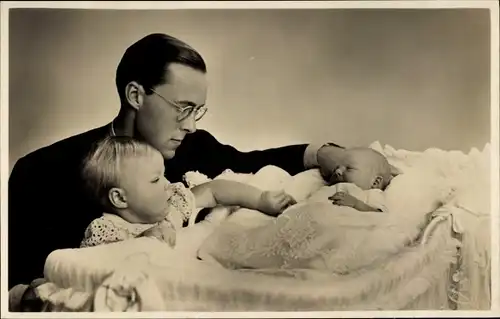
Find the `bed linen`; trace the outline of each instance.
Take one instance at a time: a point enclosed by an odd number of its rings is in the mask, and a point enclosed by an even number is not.
[[[48,311],[256,311],[386,310],[417,309],[490,309],[489,187],[489,145],[482,151],[473,149],[469,154],[432,150],[420,153],[394,149],[376,142],[370,146],[385,155],[391,163],[405,172],[420,165],[437,177],[439,187],[430,192],[410,192],[415,203],[428,195],[435,195],[432,199],[447,199],[436,206],[436,201],[428,201],[426,209],[430,210],[428,224],[419,231],[412,245],[403,245],[371,266],[365,265],[346,273],[333,273],[308,269],[226,269],[217,262],[196,260],[197,249],[217,228],[229,223],[255,226],[268,222],[268,217],[257,214],[244,214],[221,208],[212,223],[200,223],[201,227],[188,229],[183,234],[189,239],[177,250],[162,249],[154,242],[147,239],[140,239],[84,250],[63,250],[53,252],[46,261],[45,276],[49,282],[38,289],[41,298],[46,302]],[[260,175],[237,177],[260,187],[287,187],[294,196],[305,198],[308,194],[299,186],[307,184],[319,187],[317,172],[309,171],[293,179],[285,174],[270,181]],[[394,201],[394,208],[405,203]],[[294,185],[293,180],[302,181]]]
[[[335,276],[324,272],[302,269],[277,270],[273,269],[234,271],[201,261],[182,261],[171,251],[157,249],[153,240],[145,238],[114,244],[106,253],[110,267],[106,270],[92,256],[95,252],[53,255],[49,261],[47,276],[51,283],[39,286],[39,292],[50,304],[49,311],[273,311],[387,310],[406,309],[448,309],[447,287],[450,263],[454,258],[456,245],[448,236],[449,226],[444,220],[434,231],[427,244],[408,248],[406,252],[387,259],[383,266],[343,276]],[[78,267],[85,262],[87,267]]]

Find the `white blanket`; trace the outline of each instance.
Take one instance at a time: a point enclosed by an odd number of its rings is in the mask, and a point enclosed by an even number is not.
[[[391,163],[402,170],[403,174],[395,178],[385,193],[389,213],[360,212],[348,207],[333,206],[327,202],[301,203],[290,208],[274,220],[245,209],[239,210],[222,223],[204,242],[199,253],[202,259],[215,261],[229,268],[267,268],[280,269],[299,268],[328,270],[338,273],[345,273],[365,267],[374,267],[377,263],[398,252],[410,242],[416,239],[429,219],[429,215],[442,205],[449,204],[475,212],[470,216],[453,216],[454,223],[458,226],[460,220],[467,219],[470,240],[488,246],[488,231],[481,233],[477,227],[484,224],[478,216],[489,216],[489,146],[482,152],[473,149],[468,156],[460,152],[449,152],[433,149],[420,153],[394,150],[389,147],[383,148],[377,142],[371,146],[387,156]],[[272,181],[275,171],[269,170],[252,175],[249,180]],[[293,184],[294,178],[290,178],[283,187]],[[266,183],[254,183],[266,189]],[[483,253],[488,250],[484,248],[477,250]],[[248,223],[253,218],[257,223]]]

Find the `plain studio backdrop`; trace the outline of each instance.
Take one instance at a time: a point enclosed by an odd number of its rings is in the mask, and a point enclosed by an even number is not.
[[[209,130],[219,141],[233,145],[241,150],[259,149],[297,143],[332,141],[348,146],[367,145],[376,140],[399,148],[421,151],[431,147],[468,152],[472,147],[482,148],[490,139],[490,28],[489,11],[480,9],[414,10],[171,10],[167,11],[51,10],[20,9],[11,11],[9,29],[9,116],[10,170],[19,157],[58,140],[110,122],[120,107],[115,85],[115,71],[121,57],[127,47],[147,34],[155,32],[167,33],[186,41],[203,55],[208,67],[209,90],[208,101],[209,111],[197,127]]]

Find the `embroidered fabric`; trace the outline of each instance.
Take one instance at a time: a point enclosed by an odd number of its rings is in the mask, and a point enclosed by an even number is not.
[[[182,222],[187,221],[196,209],[196,201],[193,193],[180,182],[176,183],[170,185],[173,191],[173,195],[168,199],[168,206],[167,219],[174,221],[175,219],[180,217]]]
[[[337,268],[343,266],[335,262],[340,258],[347,259],[345,264],[362,263],[368,263],[370,256],[377,253],[352,255],[356,251],[368,251],[376,245],[372,242],[369,248],[364,248],[366,236],[361,235],[379,221],[363,218],[353,213],[352,208],[342,207],[332,209],[332,205],[328,203],[305,203],[294,206],[275,219],[271,220],[264,225],[256,227],[237,224],[226,224],[222,226],[206,240],[200,249],[200,259],[207,259],[214,258],[227,268],[301,268],[328,269],[333,271],[332,266]],[[335,261],[331,263],[332,253],[337,256]],[[372,212],[364,214],[365,218],[368,214],[377,215]],[[351,238],[346,245],[346,237]],[[324,265],[328,260],[329,266]]]
[[[138,312],[165,309],[164,302],[160,292],[153,281],[150,280],[148,275],[141,271],[135,271],[126,267],[115,272],[103,282],[103,283],[96,291],[94,297],[94,312]]]

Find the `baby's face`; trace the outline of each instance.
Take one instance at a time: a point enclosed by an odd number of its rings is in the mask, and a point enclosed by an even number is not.
[[[380,156],[372,150],[368,148],[355,148],[346,150],[346,154],[349,158],[347,162],[351,164],[348,167],[342,166],[337,167],[331,179],[331,184],[336,184],[342,182],[352,183],[364,190],[375,188],[382,188],[383,180],[380,170]]]
[[[164,163],[163,158],[160,153],[155,152],[146,156],[142,156],[135,158],[124,159],[121,164],[120,188],[122,188],[124,192],[128,210],[134,214],[142,223],[154,223],[162,220],[166,216],[167,202],[169,197],[170,184],[164,176]]]

